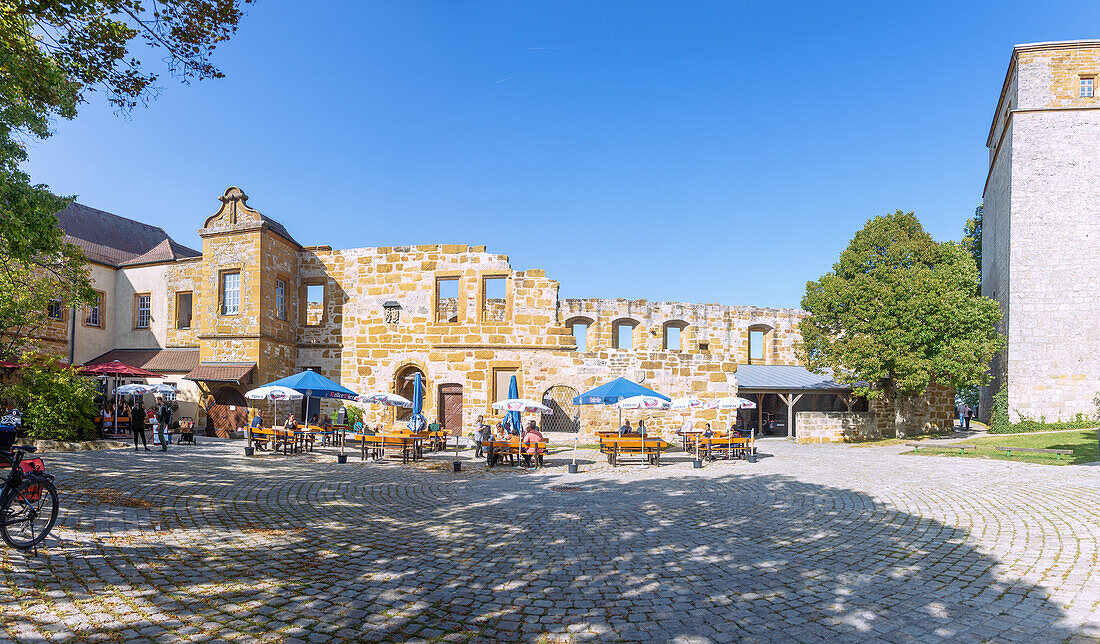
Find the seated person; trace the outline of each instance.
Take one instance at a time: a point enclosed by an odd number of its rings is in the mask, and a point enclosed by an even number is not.
[[[545,448],[539,448],[537,444],[545,442],[545,438],[532,420],[523,439],[524,447],[522,451],[523,456],[526,466],[530,467],[532,463],[532,457],[534,457],[539,465],[543,464]]]
[[[319,415],[315,414],[310,417],[308,424],[307,422],[307,426],[317,426],[318,424],[318,416]]]
[[[703,437],[710,438],[714,436],[714,432],[713,432],[710,424],[708,421],[705,426],[703,433]]]
[[[512,437],[502,423],[497,423],[492,440],[502,442],[509,442]],[[502,457],[504,454],[499,453],[494,450],[492,453],[492,463],[496,463],[502,461]],[[511,465],[515,463],[514,455],[507,453]]]
[[[252,436],[253,446],[257,449],[265,449],[267,445],[267,436],[262,434],[257,434],[253,431]],[[262,412],[257,411],[250,425],[250,429],[254,430],[262,428],[263,424]]]
[[[328,414],[324,414],[320,422],[320,426],[323,428],[330,428],[333,426],[333,422]]]
[[[623,425],[619,428],[619,432],[620,436],[624,436],[634,433],[629,420],[626,420]]]
[[[646,429],[644,423],[644,419],[640,420],[637,427],[637,433],[641,435],[645,435],[646,431]]]

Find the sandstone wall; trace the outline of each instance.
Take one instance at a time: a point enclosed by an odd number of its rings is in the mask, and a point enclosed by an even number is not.
[[[856,442],[882,437],[875,424],[875,414],[871,412],[831,412],[801,411],[795,413],[797,432],[796,442],[803,443]]]

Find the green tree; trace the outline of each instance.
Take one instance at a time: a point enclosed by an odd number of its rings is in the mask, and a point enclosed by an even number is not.
[[[977,268],[977,289],[980,294],[981,282],[982,260],[982,230],[984,203],[976,207],[974,217],[967,220],[964,226],[964,236],[962,240],[962,246],[973,258]]]
[[[958,243],[934,241],[913,214],[899,211],[870,220],[854,237],[831,271],[816,281],[808,282],[802,306],[810,314],[800,322],[805,359],[813,370],[831,369],[838,380],[852,385],[857,395],[885,398],[895,412],[895,425],[899,436],[904,435],[903,402],[922,393],[933,383],[955,388],[984,384],[988,379],[987,366],[993,354],[1004,345],[994,327],[1002,317],[997,303],[974,293],[976,270],[972,259]]]
[[[55,358],[35,353],[25,353],[21,360],[22,367],[19,371],[19,381],[5,392],[6,397],[17,402],[22,413],[25,435],[32,438],[63,440],[78,440],[95,438],[95,394],[94,381],[79,374],[76,368],[59,363]]]
[[[27,334],[45,320],[45,302],[62,296],[68,305],[87,303],[93,298],[82,252],[65,242],[54,215],[71,201],[51,193],[47,186],[34,184],[19,167],[26,158],[26,140],[48,138],[54,118],[72,119],[89,92],[105,91],[109,102],[124,111],[151,97],[158,75],[144,69],[134,46],[145,44],[142,53],[161,51],[171,74],[183,81],[223,76],[210,60],[213,50],[236,31],[246,0],[0,0],[0,272],[0,330],[4,330],[4,342],[0,344],[0,358],[19,351]]]

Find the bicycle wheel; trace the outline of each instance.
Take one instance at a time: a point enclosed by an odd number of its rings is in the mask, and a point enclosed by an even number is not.
[[[11,547],[22,550],[26,550],[35,547],[49,534],[56,522],[59,509],[58,496],[53,483],[47,480],[38,480],[24,479],[15,490],[9,490],[0,512],[0,537]]]

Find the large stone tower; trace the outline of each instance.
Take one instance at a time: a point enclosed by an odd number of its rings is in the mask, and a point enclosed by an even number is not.
[[[1100,92],[1100,40],[1021,44],[1014,48],[988,138],[989,172],[984,191],[982,293],[999,301],[1005,316],[1002,325],[1008,339],[1008,349],[993,359],[993,385],[982,390],[982,416],[988,418],[992,394],[1005,382],[1012,421],[1022,417],[1070,420],[1078,413],[1090,415],[1097,410],[1092,398],[1100,391]]]

